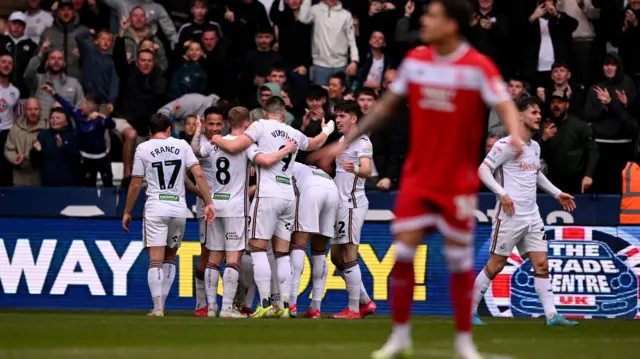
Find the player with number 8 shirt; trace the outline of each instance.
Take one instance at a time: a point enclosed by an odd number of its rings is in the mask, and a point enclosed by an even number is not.
[[[260,297],[260,303],[253,315],[254,319],[275,316],[285,318],[289,317],[288,305],[293,279],[289,255],[291,234],[295,213],[295,196],[292,185],[293,164],[297,150],[310,151],[320,148],[334,129],[334,122],[324,123],[322,133],[311,139],[283,122],[286,111],[284,102],[281,98],[272,96],[265,103],[265,119],[253,122],[242,135],[233,140],[224,139],[220,136],[214,136],[211,142],[227,152],[234,153],[243,151],[251,146],[249,158],[257,165],[256,173],[257,179],[255,195],[251,205],[249,216],[251,225],[249,230],[250,240],[249,244],[254,268],[254,277]],[[281,296],[280,303],[270,303],[271,291],[271,270],[267,255],[267,249],[270,244],[273,248],[277,264],[277,275]],[[281,151],[290,151],[289,155],[280,157]],[[288,148],[293,145],[292,153]]]

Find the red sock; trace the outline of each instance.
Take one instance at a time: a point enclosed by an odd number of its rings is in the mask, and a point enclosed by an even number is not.
[[[392,273],[391,298],[392,317],[395,324],[403,324],[409,321],[411,310],[411,306],[413,299],[415,280],[415,276],[413,262],[405,262],[397,261],[394,266]]]
[[[469,271],[458,273],[452,273],[450,286],[453,305],[453,309],[455,320],[456,332],[471,332],[471,318],[472,296],[474,281],[473,270],[467,270]]]

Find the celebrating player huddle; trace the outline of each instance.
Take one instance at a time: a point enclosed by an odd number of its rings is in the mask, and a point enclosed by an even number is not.
[[[350,146],[336,159],[336,181],[320,169],[295,162],[297,150],[310,151],[320,148],[335,129],[334,122],[323,123],[321,133],[313,139],[284,124],[285,104],[279,97],[272,97],[265,103],[265,119],[250,123],[248,110],[241,107],[232,108],[227,116],[231,134],[221,137],[223,117],[221,112],[212,108],[205,113],[204,132],[200,119],[191,145],[171,137],[171,122],[162,115],[155,115],[151,122],[151,140],[139,146],[136,151],[133,180],[129,190],[122,226],[128,231],[131,218],[130,214],[144,179],[147,183],[147,198],[143,222],[144,244],[150,259],[148,279],[154,305],[151,316],[163,316],[166,300],[175,276],[175,254],[183,240],[187,210],[184,188],[198,194],[197,213],[200,230],[201,254],[196,270],[196,316],[232,318],[288,318],[297,316],[297,297],[307,244],[311,241],[313,289],[312,303],[304,317],[320,318],[320,305],[327,277],[326,244],[331,240],[331,259],[345,280],[349,299],[348,306],[341,312],[330,317],[338,319],[357,319],[375,312],[376,307],[364,288],[357,259],[360,234],[369,205],[364,190],[364,181],[372,172],[372,147],[366,135]],[[255,310],[233,307],[241,271],[252,272],[253,280],[247,287],[257,287],[259,302]],[[346,102],[336,107],[338,130],[343,133],[352,133],[361,114],[356,102]],[[222,307],[218,309],[217,292],[223,258],[224,262]],[[251,266],[242,267],[244,251],[249,253]],[[183,174],[189,168],[195,179],[197,187]],[[255,171],[256,186],[249,186],[249,177]]]

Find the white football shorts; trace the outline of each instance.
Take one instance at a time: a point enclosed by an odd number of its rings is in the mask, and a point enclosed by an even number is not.
[[[166,246],[172,248],[179,248],[183,239],[185,231],[186,218],[162,217],[143,217],[143,242],[145,248],[152,247],[162,247]]]
[[[253,239],[271,240],[274,235],[283,240],[290,241],[292,231],[294,226],[295,214],[295,201],[272,197],[264,198],[257,197],[252,201],[249,213],[248,226],[249,229],[248,238]]]
[[[301,193],[296,200],[296,217],[295,221],[294,232],[297,231],[314,234],[318,234],[330,238],[334,236],[340,198],[337,191],[324,188],[320,186],[316,186]]]
[[[529,252],[547,252],[548,250],[545,238],[544,223],[540,218],[534,220],[502,220],[498,219],[494,221],[492,233],[492,243],[490,249],[492,254],[509,257],[515,247],[522,256]]]
[[[366,207],[351,208],[341,207],[338,208],[338,216],[335,228],[334,238],[331,239],[331,244],[353,244],[358,245],[360,244],[361,230],[364,224],[367,212],[368,212],[368,206]]]
[[[207,230],[206,245],[207,249],[215,251],[225,251],[229,252],[234,251],[241,251],[245,249],[246,217],[219,217],[214,219],[213,224],[209,226],[210,230]]]

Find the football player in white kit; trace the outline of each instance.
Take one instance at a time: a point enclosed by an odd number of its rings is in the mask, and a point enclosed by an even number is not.
[[[369,204],[365,192],[365,181],[372,173],[372,161],[373,151],[371,143],[367,136],[363,136],[347,147],[336,160],[336,174],[334,179],[340,195],[340,202],[334,237],[331,241],[331,259],[345,281],[349,298],[347,307],[339,313],[329,316],[334,319],[358,319],[374,313],[377,307],[369,297],[362,282],[361,273],[358,261],[358,250],[361,232],[368,209]],[[340,141],[357,131],[357,122],[362,115],[360,107],[355,101],[345,101],[335,106],[337,129],[343,136]]]
[[[123,229],[128,232],[131,220],[131,212],[139,195],[143,177],[147,183],[145,208],[143,222],[143,240],[149,256],[150,266],[148,273],[148,281],[154,306],[149,316],[164,316],[164,307],[163,292],[168,294],[169,288],[162,288],[172,283],[167,281],[163,269],[163,259],[174,259],[184,235],[186,219],[190,214],[186,204],[184,179],[185,169],[191,170],[200,192],[205,199],[204,215],[209,226],[212,222],[215,214],[208,185],[197,160],[190,146],[183,140],[171,138],[171,122],[167,116],[160,114],[153,114],[149,124],[151,138],[137,147],[135,154],[132,177],[128,192],[122,223]]]
[[[320,169],[296,162],[293,169],[293,183],[296,196],[296,208],[291,247],[291,260],[293,272],[293,284],[290,296],[290,314],[293,318],[297,313],[297,299],[301,276],[304,269],[305,254],[309,240],[311,241],[311,258],[313,287],[312,294],[312,302],[305,315],[306,318],[320,319],[321,303],[327,276],[326,250],[328,241],[335,235],[335,226],[340,199],[337,187],[331,177]]]
[[[210,189],[213,190],[215,181],[215,171],[210,158],[198,156],[201,144],[208,144],[210,139],[217,134],[221,134],[224,126],[224,115],[222,110],[216,107],[210,107],[204,111],[205,130],[202,134],[202,125],[198,126],[191,142],[191,148],[199,159],[201,167]],[[204,217],[204,202],[202,198],[197,197],[196,202],[196,212],[199,224],[201,251],[196,267],[195,274],[196,304],[194,315],[198,317],[206,317],[212,304],[217,305],[217,303],[207,303],[205,284],[204,277],[207,263],[209,256],[209,252],[205,244],[206,234],[206,229],[211,227],[206,225]],[[195,123],[201,123],[200,117]]]
[[[478,173],[481,180],[497,197],[495,220],[493,224],[491,252],[488,263],[478,275],[474,285],[473,310],[473,324],[484,325],[477,313],[478,306],[494,277],[501,272],[515,246],[522,257],[527,256],[533,266],[534,288],[542,303],[547,325],[573,326],[579,323],[567,320],[556,311],[549,273],[547,253],[547,243],[544,236],[544,224],[540,215],[536,200],[537,196],[536,191],[537,186],[558,200],[565,210],[572,211],[576,207],[572,196],[563,192],[552,184],[540,170],[540,145],[531,137],[539,130],[541,118],[539,102],[534,96],[519,100],[518,106],[522,129],[521,138],[525,141],[522,156],[516,157],[510,144],[511,136],[506,137],[497,141],[478,169]]]
[[[257,185],[254,199],[251,205],[249,221],[250,248],[254,271],[254,279],[258,288],[260,303],[253,314],[254,318],[275,316],[285,318],[289,317],[288,303],[293,279],[289,255],[291,233],[295,216],[295,195],[292,187],[291,180],[296,152],[292,153],[277,163],[266,167],[259,159],[259,154],[272,153],[284,148],[286,142],[291,138],[297,145],[297,149],[309,151],[320,148],[334,129],[334,123],[324,124],[321,134],[313,138],[309,138],[300,132],[282,123],[286,112],[284,101],[279,97],[274,96],[265,101],[265,119],[253,122],[244,134],[233,140],[226,140],[219,136],[214,136],[212,142],[227,152],[236,153],[244,150],[258,142],[260,147],[252,146],[250,159],[256,163]],[[270,303],[271,291],[271,271],[267,255],[267,249],[271,241],[276,258],[279,285],[281,296],[279,303]]]

